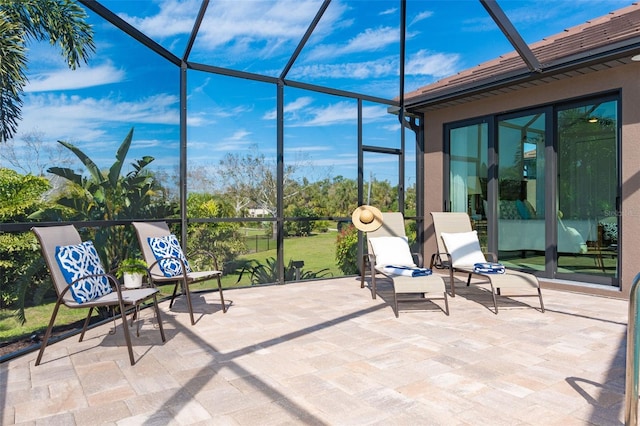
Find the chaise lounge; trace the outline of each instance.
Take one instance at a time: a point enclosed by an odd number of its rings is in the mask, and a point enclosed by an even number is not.
[[[481,250],[476,231],[472,230],[470,219],[466,213],[448,212],[431,212],[436,235],[437,251],[431,257],[430,267],[438,266],[449,269],[451,295],[455,298],[455,287],[454,272],[459,271],[467,274],[467,287],[471,284],[472,275],[479,276],[485,279],[481,284],[490,284],[494,307],[494,313],[498,314],[498,308],[496,296],[501,294],[501,290],[533,290],[536,294],[515,294],[511,296],[539,297],[541,312],[545,312],[541,290],[537,278],[532,274],[510,270],[503,268],[501,273],[480,272],[475,264],[498,264],[497,256],[492,253],[487,253],[490,257],[489,262]]]

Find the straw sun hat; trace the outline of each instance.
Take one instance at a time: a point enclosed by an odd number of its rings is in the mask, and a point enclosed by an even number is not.
[[[382,215],[379,209],[375,207],[367,205],[362,205],[355,209],[352,214],[352,222],[357,229],[364,232],[372,232],[379,228],[382,224]]]

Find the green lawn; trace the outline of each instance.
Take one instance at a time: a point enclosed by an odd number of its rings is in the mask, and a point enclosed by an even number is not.
[[[303,271],[310,271],[317,272],[325,268],[329,268],[330,276],[341,276],[342,274],[335,261],[335,246],[337,235],[336,231],[330,232],[305,237],[285,238],[284,249],[285,262],[287,265],[290,259],[305,261]],[[54,301],[39,306],[26,308],[26,314],[27,322],[21,326],[16,319],[13,310],[0,310],[0,342],[10,341],[23,336],[29,336],[35,332],[45,330],[49,320],[54,306]],[[69,309],[62,307],[59,311],[56,321],[56,325],[69,324],[85,318],[87,314],[87,309]],[[248,274],[242,277],[242,281],[238,283],[238,274],[230,274],[222,277],[222,283],[224,288],[238,287],[250,285]],[[277,256],[275,248],[270,250],[244,256],[240,259],[255,259],[263,263],[268,258]],[[192,286],[194,290],[218,288],[214,280]],[[159,287],[162,297],[170,296],[174,285],[165,285]]]
[[[10,341],[19,337],[28,336],[37,331],[45,330],[51,317],[54,306],[54,302],[27,308],[26,313],[27,322],[23,325],[20,324],[14,314],[14,310],[0,310],[0,342]],[[88,309],[68,309],[64,308],[59,309],[56,325],[65,324],[70,324],[76,321],[86,318]]]

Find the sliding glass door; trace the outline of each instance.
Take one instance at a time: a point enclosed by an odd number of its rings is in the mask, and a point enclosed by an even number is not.
[[[619,101],[616,94],[608,97],[554,105],[446,126],[445,132],[445,184],[448,189],[445,196],[445,207],[447,211],[467,212],[479,233],[483,249],[498,253],[500,261],[509,267],[535,273],[540,276],[609,285],[618,285],[619,190],[620,186],[618,142],[619,121],[618,117]]]
[[[559,224],[558,237],[558,276],[568,276],[575,275],[584,280],[580,275],[589,275],[591,280],[615,285],[618,274],[618,139],[618,102],[614,100],[602,100],[559,108],[557,112],[557,130],[558,170],[557,191]],[[571,249],[581,243],[580,251]]]
[[[487,244],[487,217],[486,213],[487,205],[488,159],[488,123],[477,123],[454,128],[449,131],[447,142],[449,146],[449,187],[448,202],[449,210],[455,212],[465,212],[469,214],[473,226],[478,232],[481,244],[486,250]]]
[[[546,266],[545,255],[547,244],[546,237],[547,231],[545,192],[545,153],[546,113],[541,111],[533,113],[501,119],[498,123],[497,145],[498,157],[498,188],[497,213],[498,251],[503,261],[508,261],[511,266],[524,270],[545,271]]]

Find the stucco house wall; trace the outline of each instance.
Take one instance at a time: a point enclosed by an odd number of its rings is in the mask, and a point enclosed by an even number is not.
[[[577,75],[550,83],[519,90],[433,111],[426,111],[424,117],[425,139],[425,240],[424,253],[428,255],[434,252],[436,247],[432,221],[429,212],[443,210],[443,169],[444,124],[490,114],[496,114],[529,108],[535,106],[617,90],[621,90],[621,159],[622,190],[621,195],[621,226],[620,245],[621,269],[619,274],[621,287],[619,291],[589,287],[582,287],[577,290],[618,297],[628,298],[631,285],[635,276],[640,270],[640,245],[636,237],[640,235],[640,61],[605,70]],[[571,285],[540,279],[545,287],[565,287],[576,289]]]

